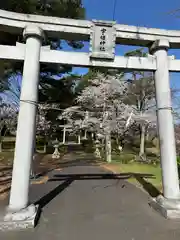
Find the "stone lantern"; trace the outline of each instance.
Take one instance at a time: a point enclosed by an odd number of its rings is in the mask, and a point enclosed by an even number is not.
[[[52,141],[52,145],[54,148],[55,149],[53,155],[52,153],[52,158],[55,159],[61,158],[60,157],[60,153],[58,149],[60,145],[60,143],[56,137],[56,140],[54,141]]]

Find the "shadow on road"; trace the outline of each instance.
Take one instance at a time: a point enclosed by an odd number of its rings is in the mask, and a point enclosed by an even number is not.
[[[41,209],[42,208],[45,206],[59,194],[69,186],[73,181],[80,180],[110,180],[114,179],[121,180],[125,180],[131,178],[141,179],[142,180],[143,179],[144,189],[146,186],[145,182],[147,183],[143,178],[151,178],[155,177],[151,174],[143,174],[125,173],[117,174],[109,173],[91,174],[87,173],[89,174],[56,174],[52,177],[54,178],[49,179],[48,182],[52,182],[63,181],[63,183],[62,183],[51,191],[45,195],[37,201],[34,203],[40,205]]]
[[[70,178],[74,180],[88,180],[92,179],[96,180],[111,179],[124,179],[135,178],[140,184],[147,193],[152,197],[156,197],[161,194],[159,190],[151,183],[145,180],[148,178],[149,179],[153,179],[156,177],[152,174],[146,174],[136,173],[128,172],[130,173],[126,173],[114,174],[113,173],[107,174],[67,174],[69,175],[65,174],[54,175],[54,178],[53,178],[48,181],[55,181],[64,180],[68,178]]]
[[[141,175],[135,174],[134,176],[136,180],[140,183],[143,188],[150,196],[154,198],[161,194],[159,190],[151,183],[145,180]]]
[[[83,180],[111,180],[117,179],[118,180],[125,180],[131,178],[135,178],[149,194],[153,197],[155,197],[161,193],[150,183],[145,180],[145,178],[150,178],[150,179],[154,178],[154,175],[150,174],[133,173],[129,172],[130,173],[119,173],[121,174],[105,173],[91,174],[87,173],[81,174],[55,174],[52,178],[47,181],[50,182],[56,182],[60,181],[61,183],[52,190],[35,202],[35,205],[39,205],[41,210],[49,203],[67,188],[75,181],[78,180],[84,181]],[[123,184],[122,187],[123,188],[125,184]]]
[[[51,201],[59,194],[69,186],[73,181],[72,179],[68,179],[66,180],[61,184],[59,185],[47,194],[45,195],[37,201],[36,200],[35,205],[39,205],[41,209],[44,207]]]

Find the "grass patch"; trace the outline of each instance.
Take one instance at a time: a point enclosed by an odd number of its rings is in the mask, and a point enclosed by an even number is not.
[[[11,165],[13,161],[14,156],[14,152],[9,152],[11,151],[6,152],[2,151],[4,152],[0,152],[0,164],[7,165],[5,164],[9,165],[10,164]]]
[[[156,196],[158,191],[162,191],[161,173],[161,169],[159,163],[158,165],[154,165],[141,163],[136,162],[126,163],[121,163],[117,161],[115,161],[111,164],[109,164],[109,167],[119,173],[125,173],[144,174],[150,174],[154,176],[152,178],[146,177],[148,178],[142,177],[131,178],[127,180],[129,182],[133,184],[138,187],[142,188],[148,192],[151,196]]]
[[[112,156],[112,160],[114,163],[118,163],[127,164],[135,160],[135,157],[136,155],[132,153],[121,152],[123,153],[117,154],[113,154]]]
[[[147,174],[151,174],[155,177],[153,178],[148,178],[145,180],[149,182],[160,190],[161,190],[162,183],[161,182],[161,169],[159,165],[155,166],[147,164],[133,163],[129,164],[121,164],[119,167],[119,171],[123,173],[128,172],[136,173]],[[139,184],[136,179],[130,179],[129,181],[132,183],[137,184],[137,183]]]
[[[2,138],[4,139],[1,141],[6,142],[15,142],[16,138],[17,137],[10,137],[6,136]]]
[[[162,187],[161,178],[161,170],[159,162],[159,158],[157,161],[157,158],[154,157],[153,156],[151,160],[149,156],[148,159],[148,161],[143,163],[144,162],[138,162],[138,155],[133,152],[127,151],[125,151],[117,155],[115,154],[112,155],[112,164],[115,164],[118,172],[120,172],[124,173],[129,172],[138,174],[150,174],[154,176],[150,178],[145,178],[146,181],[150,183],[156,187],[157,187],[160,191]],[[129,179],[129,183],[130,182],[136,185],[139,185],[139,183],[134,177],[133,179]],[[155,162],[156,164],[153,163]]]

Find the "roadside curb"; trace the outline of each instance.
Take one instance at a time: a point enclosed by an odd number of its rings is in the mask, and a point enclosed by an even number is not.
[[[115,174],[118,174],[118,172],[114,170],[109,166],[105,165],[101,165],[101,163],[99,166],[109,171],[110,171]]]
[[[42,178],[38,180],[39,179],[35,180],[37,179],[34,180],[31,180],[31,185],[40,184],[45,184],[49,179],[49,177],[47,176],[46,176],[42,177]]]

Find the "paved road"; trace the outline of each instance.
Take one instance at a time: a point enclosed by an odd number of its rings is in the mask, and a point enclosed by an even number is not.
[[[144,193],[139,189],[121,179],[106,179],[110,178],[103,170],[95,166],[88,166],[79,164],[78,166],[73,166],[64,168],[63,172],[54,171],[49,178],[53,179],[55,175],[59,174],[59,177],[56,177],[57,181],[51,181],[44,185],[34,185],[31,191],[31,201],[39,202],[43,208],[43,211],[39,223],[35,229],[18,232],[0,233],[0,240],[50,240],[90,240],[94,239],[103,240],[115,240],[119,239],[126,240],[170,240],[179,240],[180,232],[180,222],[170,221],[166,220],[151,209],[148,205],[148,195]],[[66,176],[70,174],[72,176]]]

